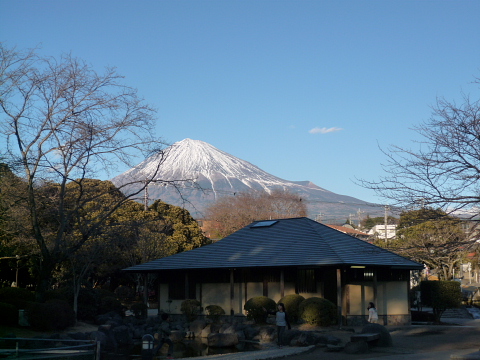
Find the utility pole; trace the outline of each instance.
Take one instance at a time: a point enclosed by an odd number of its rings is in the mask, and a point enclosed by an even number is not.
[[[147,211],[148,209],[148,183],[149,183],[147,179],[145,182],[144,199],[144,211]]]
[[[385,230],[385,242],[387,242],[387,228],[388,218],[388,214],[389,206],[387,205],[384,206],[385,210],[384,218]]]

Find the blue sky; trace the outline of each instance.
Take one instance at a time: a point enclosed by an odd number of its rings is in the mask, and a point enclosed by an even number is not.
[[[205,141],[220,149],[254,164],[273,175],[289,180],[309,180],[328,190],[372,202],[383,202],[371,191],[353,183],[354,177],[375,180],[383,174],[381,164],[387,160],[380,150],[392,144],[408,147],[418,137],[412,128],[429,118],[437,97],[460,102],[462,93],[479,96],[478,86],[471,83],[475,76],[480,77],[480,28],[478,24],[480,1],[357,1],[227,1],[158,1],[89,0],[75,1],[0,0],[0,40],[19,48],[41,47],[41,54],[56,56],[69,52],[85,60],[100,72],[106,65],[116,66],[126,83],[137,88],[146,101],[158,110],[157,134],[170,143],[189,138]]]

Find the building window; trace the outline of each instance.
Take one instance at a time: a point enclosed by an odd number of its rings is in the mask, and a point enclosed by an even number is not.
[[[188,294],[186,294],[186,288],[185,279],[182,280],[178,281],[173,281],[169,283],[169,299],[174,300],[196,299],[196,285],[194,281],[188,281]]]
[[[317,293],[317,285],[315,273],[315,269],[299,269],[297,272],[297,280],[296,285],[297,289],[297,293]]]

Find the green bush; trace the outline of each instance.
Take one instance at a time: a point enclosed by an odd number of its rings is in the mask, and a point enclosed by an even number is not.
[[[63,330],[75,324],[75,313],[69,304],[62,300],[50,300],[44,303],[30,303],[27,309],[27,315],[30,325],[34,328],[41,331],[59,330]]]
[[[460,283],[456,281],[422,281],[420,284],[421,298],[422,304],[427,306],[432,307],[436,322],[439,323],[442,315],[445,310],[451,308],[457,308],[461,306],[462,300],[462,296]]]
[[[25,309],[28,303],[35,300],[35,294],[28,290],[22,288],[12,287],[6,287],[4,288],[0,288],[0,302],[10,304],[16,307],[16,309]]]
[[[0,325],[13,326],[17,325],[18,321],[18,310],[14,305],[0,302]]]
[[[109,296],[111,297],[104,297],[100,299],[100,304],[98,308],[98,314],[103,314],[112,311],[116,312],[123,315],[123,306],[119,300],[114,296]]]
[[[306,299],[302,296],[297,294],[291,294],[282,298],[279,302],[284,304],[287,313],[290,321],[292,323],[296,323],[300,317],[299,307],[301,302],[302,302]]]
[[[122,285],[121,285],[115,289],[114,292],[117,297],[121,302],[125,302],[132,301],[135,297],[135,292],[132,288]]]
[[[207,318],[208,318],[215,322],[218,322],[221,316],[226,314],[223,308],[217,305],[210,305],[205,308],[207,314]]]
[[[276,305],[275,301],[267,297],[263,296],[257,296],[259,297],[254,297],[248,300],[244,305],[244,309],[247,313],[247,319],[254,320],[256,324],[261,324],[265,323],[268,315],[263,309],[264,308],[271,311],[276,311]]]
[[[312,297],[307,299],[300,303],[299,308],[300,316],[302,320],[309,324],[319,326],[329,326],[337,323],[337,306],[330,301],[326,299],[317,297]]]
[[[81,288],[77,300],[77,320],[90,321],[94,320],[97,315],[111,311],[115,311],[122,314],[122,307],[120,303],[113,292],[103,289]],[[58,289],[47,291],[45,294],[45,300],[62,300],[68,302],[73,309],[74,292],[73,287],[64,287]],[[107,300],[103,300],[106,298],[110,298]]]
[[[133,312],[135,317],[140,319],[147,318],[148,314],[148,307],[146,304],[142,303],[133,303],[131,307],[131,311]]]
[[[181,307],[181,312],[186,315],[187,321],[191,322],[195,320],[200,312],[201,303],[198,300],[194,299],[187,299],[182,302]]]
[[[113,297],[117,298],[116,294],[112,291],[110,291],[106,289],[98,288],[94,288],[94,290],[96,293],[98,298],[101,299],[107,297]]]

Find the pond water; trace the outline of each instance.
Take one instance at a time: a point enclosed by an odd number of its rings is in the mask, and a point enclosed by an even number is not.
[[[241,343],[235,347],[225,348],[210,348],[205,341],[199,340],[185,340],[178,343],[174,343],[174,358],[183,358],[204,356],[226,354],[239,352],[259,350],[259,345],[248,343]],[[139,344],[129,348],[120,349],[115,353],[106,353],[102,354],[102,359],[109,360],[125,360],[140,359],[142,350],[141,344]],[[157,355],[160,358],[166,356],[167,346],[166,344]]]

